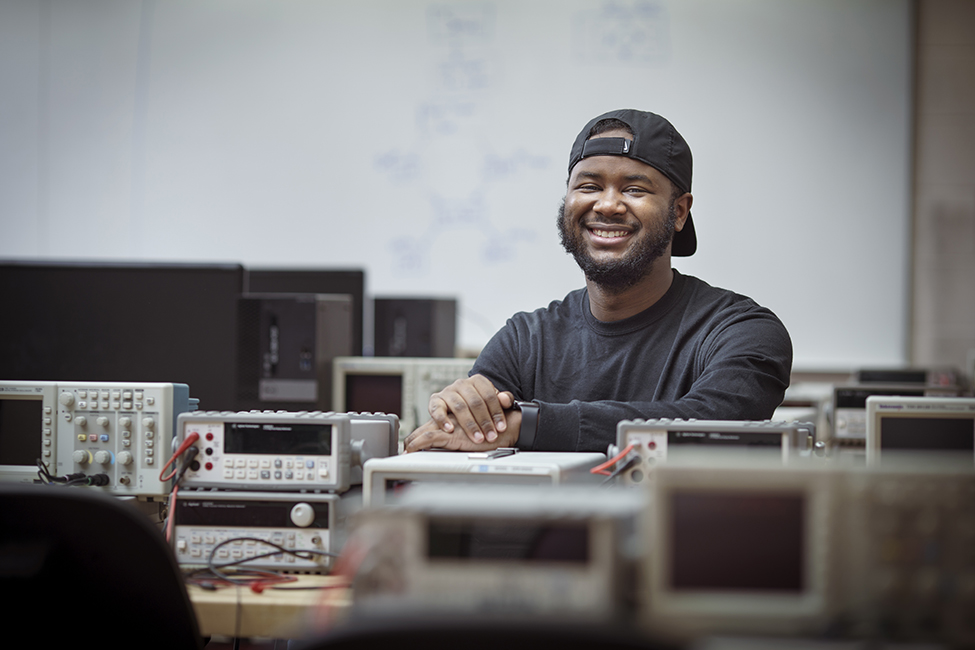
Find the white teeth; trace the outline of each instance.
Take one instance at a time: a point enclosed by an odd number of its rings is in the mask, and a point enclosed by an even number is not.
[[[624,237],[627,233],[619,231],[593,230],[593,232],[596,236],[606,238],[615,238]]]

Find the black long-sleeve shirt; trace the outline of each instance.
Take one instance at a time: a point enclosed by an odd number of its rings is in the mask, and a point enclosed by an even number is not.
[[[519,399],[540,402],[539,423],[532,450],[605,452],[609,443],[615,443],[617,423],[622,420],[659,418],[761,420],[770,418],[789,384],[793,350],[787,329],[771,311],[742,296],[674,271],[673,285],[659,301],[645,311],[619,322],[600,322],[591,313],[586,289],[577,290],[539,310],[514,315],[483,349],[471,372],[484,374],[500,390],[509,390]]]

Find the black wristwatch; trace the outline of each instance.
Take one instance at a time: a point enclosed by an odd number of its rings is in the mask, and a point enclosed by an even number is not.
[[[539,411],[540,406],[537,402],[531,401],[521,401],[515,400],[513,408],[522,412],[522,416],[519,437],[517,445],[520,449],[527,450],[532,450],[538,427]]]

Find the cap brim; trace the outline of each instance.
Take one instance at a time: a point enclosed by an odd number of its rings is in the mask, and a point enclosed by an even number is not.
[[[671,255],[675,257],[685,257],[693,255],[696,251],[697,247],[697,242],[696,233],[692,218],[689,212],[687,218],[681,231],[675,232],[672,243]]]

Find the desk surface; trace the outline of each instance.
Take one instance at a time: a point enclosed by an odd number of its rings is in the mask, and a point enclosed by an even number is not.
[[[327,625],[344,616],[351,603],[349,593],[342,578],[332,576],[300,575],[296,582],[287,583],[278,588],[268,588],[259,594],[244,586],[233,586],[210,590],[190,583],[187,587],[190,599],[196,613],[201,634],[205,637],[218,635],[232,637],[249,638],[291,639],[306,638],[324,630]]]

